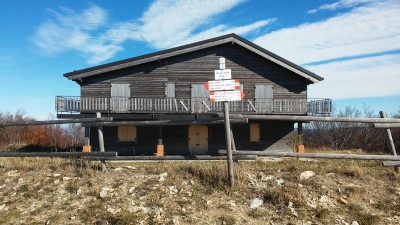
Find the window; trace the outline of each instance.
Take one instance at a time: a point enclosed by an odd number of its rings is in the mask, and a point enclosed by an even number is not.
[[[118,129],[118,141],[123,142],[136,142],[137,138],[137,127],[135,126],[119,126]]]

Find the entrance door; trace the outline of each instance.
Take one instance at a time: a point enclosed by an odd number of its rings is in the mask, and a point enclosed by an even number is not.
[[[255,87],[255,107],[258,113],[272,113],[273,105],[273,85],[265,84],[256,84]]]
[[[207,113],[206,108],[202,103],[203,100],[207,105],[210,105],[209,96],[209,92],[204,86],[204,84],[192,84],[191,87],[191,107],[192,113]]]
[[[188,134],[189,152],[190,154],[195,155],[207,154],[208,150],[208,126],[206,125],[189,125],[188,128]]]
[[[125,112],[129,112],[130,108],[130,98],[131,94],[130,89],[130,84],[118,84],[112,83],[111,86],[111,101],[110,103],[112,112],[120,112],[118,113]]]

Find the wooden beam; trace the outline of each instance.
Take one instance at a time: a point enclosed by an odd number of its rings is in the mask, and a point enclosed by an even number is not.
[[[382,164],[383,166],[388,167],[393,167],[391,166],[396,167],[400,167],[400,161],[383,161]]]
[[[224,104],[224,117],[225,135],[226,139],[227,157],[228,179],[231,188],[232,187],[234,186],[234,175],[233,168],[232,149],[232,136],[230,124],[229,111],[229,105],[228,101],[225,101]]]
[[[130,161],[151,160],[161,161],[168,160],[215,160],[222,161],[220,160],[225,160],[228,158],[225,156],[221,156],[199,155],[191,155],[185,156],[179,155],[175,155],[173,156],[97,156],[86,158],[87,160],[94,161],[98,161],[102,160],[109,161]],[[256,160],[257,156],[253,155],[249,156],[242,155],[244,156],[233,156],[233,159],[238,160]]]
[[[285,157],[308,158],[318,158],[337,159],[341,159],[362,160],[385,160],[400,161],[400,156],[384,155],[372,155],[350,154],[337,154],[315,153],[304,153],[282,152],[260,151],[241,150],[240,150],[233,152],[233,155],[255,155],[259,156],[280,157]],[[226,150],[219,150],[219,153],[223,154],[225,152],[226,155]]]
[[[244,118],[254,120],[265,120],[282,121],[305,122],[315,121],[322,122],[339,122],[372,123],[400,123],[400,118],[364,118],[342,117],[330,117],[308,116],[303,116],[281,115],[256,115],[236,114],[232,114],[230,118],[239,119]],[[218,113],[219,117],[224,116],[220,113]]]
[[[0,158],[3,157],[113,157],[117,156],[117,152],[0,152]]]
[[[374,123],[373,126],[375,128],[382,128],[386,129],[393,128],[400,128],[400,123]]]
[[[52,120],[38,121],[32,121],[20,122],[4,123],[0,123],[0,127],[15,126],[22,126],[41,125],[61,124],[74,123],[81,123],[100,122],[112,122],[114,118],[110,117],[104,117],[102,118],[89,118],[69,119]]]
[[[104,143],[103,129],[102,126],[98,126],[97,129],[98,133],[99,143],[100,152],[105,152]],[[101,161],[101,170],[103,171],[107,170],[106,169],[105,161]],[[101,113],[99,112],[97,112],[96,115],[97,118],[101,118]]]
[[[147,126],[158,126],[163,125],[161,126],[174,125],[178,125],[199,124],[223,124],[225,120],[221,119],[206,119],[202,120],[161,120],[139,121],[122,121],[104,122],[100,122],[86,123],[82,124],[83,127],[92,126],[122,126],[126,125]],[[249,121],[246,119],[235,119],[230,121],[232,122],[230,123],[241,124],[246,123]]]
[[[397,156],[396,149],[394,145],[394,144],[392,136],[390,129],[385,129],[385,135],[388,147],[392,154],[392,155]],[[386,118],[386,113],[382,111],[378,112],[380,113],[381,118]]]

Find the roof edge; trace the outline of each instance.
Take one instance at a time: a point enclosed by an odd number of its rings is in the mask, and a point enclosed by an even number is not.
[[[157,60],[193,51],[226,43],[231,41],[242,46],[243,47],[288,69],[297,74],[314,83],[324,80],[324,78],[275,54],[254,43],[236,34],[232,33],[229,34],[209,39],[193,43],[164,50],[143,55],[126,59],[104,64],[88,68],[67,73],[63,75],[70,80],[77,80],[102,73],[107,67],[111,71],[141,64],[148,62]]]

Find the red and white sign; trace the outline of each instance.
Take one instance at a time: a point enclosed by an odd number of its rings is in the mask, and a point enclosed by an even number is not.
[[[218,80],[231,79],[231,69],[226,69],[222,70],[215,70],[215,80]]]
[[[239,80],[217,80],[215,81],[209,81],[204,84],[204,86],[207,90],[211,91],[215,91],[234,90],[240,90],[240,84]]]
[[[226,91],[210,92],[210,101],[212,102],[231,101],[239,101],[243,99],[245,95],[245,94],[239,90],[240,91]]]

